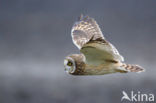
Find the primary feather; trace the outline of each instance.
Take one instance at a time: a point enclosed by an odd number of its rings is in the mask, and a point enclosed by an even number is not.
[[[80,50],[82,46],[88,42],[91,38],[95,40],[95,39],[99,38],[103,38],[104,40],[104,37],[98,25],[94,19],[89,17],[90,16],[81,16],[80,20],[76,22],[75,23],[72,28],[71,33],[74,44],[75,44]]]

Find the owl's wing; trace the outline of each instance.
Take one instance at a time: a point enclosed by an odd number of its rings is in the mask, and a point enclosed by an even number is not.
[[[115,63],[114,62],[124,61],[124,58],[120,55],[118,51],[112,44],[107,41],[103,39],[99,40],[91,41],[87,43],[81,48],[80,52],[84,54],[86,59],[87,64],[97,65],[106,63],[111,62]]]
[[[80,21],[75,22],[75,23],[72,28],[71,33],[72,39],[74,44],[80,49],[81,49],[81,47],[85,44],[91,39],[95,40],[95,39],[99,38],[103,38],[104,40],[104,37],[98,25],[94,19],[88,16],[83,17],[82,15],[79,20]]]

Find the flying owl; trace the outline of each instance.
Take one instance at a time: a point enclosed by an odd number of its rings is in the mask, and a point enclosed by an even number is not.
[[[81,14],[81,16],[77,22],[73,25],[71,32],[72,39],[74,44],[77,46],[81,53],[79,54],[73,54],[68,56],[64,59],[64,63],[65,71],[70,74],[73,75],[102,75],[106,74],[115,73],[120,72],[118,73],[137,72],[137,73],[140,72],[144,71],[144,70],[141,66],[129,64],[124,63],[124,58],[120,55],[118,51],[111,43],[106,40],[101,31],[98,25],[94,19],[88,16],[82,16]]]

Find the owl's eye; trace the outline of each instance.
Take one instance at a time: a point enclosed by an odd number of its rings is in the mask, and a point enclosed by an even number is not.
[[[68,61],[67,65],[70,66],[72,66],[74,64],[70,61]]]
[[[76,68],[74,59],[70,57],[66,57],[65,61],[64,59],[64,63],[65,71],[68,73],[74,73]]]

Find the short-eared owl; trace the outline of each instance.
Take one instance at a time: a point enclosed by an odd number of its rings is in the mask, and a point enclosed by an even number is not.
[[[72,39],[74,44],[78,47],[81,53],[82,54],[74,54],[70,55],[65,58],[64,63],[65,71],[73,75],[102,75],[112,73],[121,72],[119,73],[136,72],[141,72],[145,70],[141,67],[137,65],[126,64],[124,63],[124,59],[119,53],[117,49],[109,42],[105,39],[98,25],[94,19],[90,17],[86,16],[81,16],[77,22],[73,25],[71,32]]]

